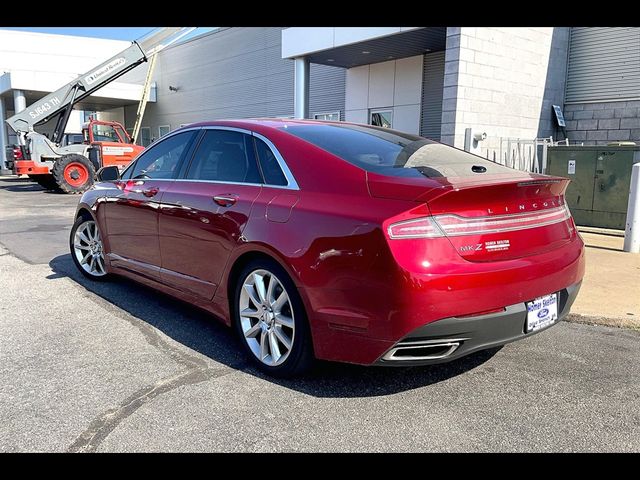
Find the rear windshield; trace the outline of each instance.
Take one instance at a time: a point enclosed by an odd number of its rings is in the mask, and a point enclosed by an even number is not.
[[[412,176],[447,177],[476,175],[472,169],[473,166],[485,167],[487,174],[513,173],[513,170],[464,151],[417,136],[385,128],[345,124],[309,124],[305,125],[287,125],[282,129],[367,171],[393,176]]]

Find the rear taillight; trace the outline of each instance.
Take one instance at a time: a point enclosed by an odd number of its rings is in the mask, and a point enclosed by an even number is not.
[[[430,238],[441,237],[444,235],[435,222],[433,217],[424,217],[416,219],[398,222],[393,224],[388,227],[388,231],[389,237],[393,239],[412,238]]]
[[[565,221],[572,217],[566,205],[541,211],[486,217],[463,217],[452,214],[439,215],[434,217],[427,217],[395,223],[388,227],[389,236],[394,239],[409,238],[432,238],[442,236],[455,236],[496,233],[542,227]]]
[[[22,149],[19,147],[14,147],[13,150],[13,156],[15,160],[23,160],[23,158]]]
[[[462,217],[455,215],[443,215],[435,217],[436,222],[447,236],[458,236],[462,235],[496,233],[533,228],[541,227],[565,221],[569,219],[571,215],[566,205],[541,211],[539,211],[517,214],[475,218]]]

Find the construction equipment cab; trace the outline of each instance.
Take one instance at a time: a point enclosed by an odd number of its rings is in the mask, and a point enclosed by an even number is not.
[[[139,41],[133,43],[126,49],[6,120],[7,124],[16,132],[19,143],[8,149],[9,163],[13,160],[13,170],[15,174],[25,174],[47,189],[56,189],[68,193],[81,193],[93,184],[96,171],[103,166],[116,165],[123,168],[144,148],[135,144],[120,123],[91,120],[83,128],[83,143],[70,143],[64,142],[64,132],[74,105],[145,61],[163,48],[173,43],[192,31],[195,27],[169,27],[156,30]],[[44,124],[57,116],[56,125],[50,138],[34,130],[36,126]],[[138,131],[138,119],[133,131]]]
[[[84,191],[92,185],[95,172],[104,166],[117,165],[122,171],[145,147],[134,144],[128,134],[120,123],[91,120],[83,125],[82,142],[68,143],[70,139],[65,135],[59,146],[51,146],[52,153],[59,153],[61,156],[41,156],[40,162],[25,158],[22,152],[28,151],[17,146],[13,146],[13,172],[18,175],[26,175],[46,189],[59,190],[68,193],[79,193]],[[73,140],[78,139],[75,134]],[[42,142],[48,146],[48,142]]]
[[[98,121],[91,118],[90,121],[83,125],[83,143],[89,145],[87,156],[97,169],[103,166],[117,165],[121,171],[145,148],[144,147],[134,144],[129,135],[121,124],[117,122]]]

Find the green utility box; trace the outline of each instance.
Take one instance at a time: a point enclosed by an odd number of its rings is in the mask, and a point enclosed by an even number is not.
[[[556,146],[548,148],[547,163],[547,174],[569,178],[571,182],[566,192],[566,200],[577,225],[616,229],[625,229],[632,165],[640,161],[640,146],[626,145],[613,145],[611,146]]]

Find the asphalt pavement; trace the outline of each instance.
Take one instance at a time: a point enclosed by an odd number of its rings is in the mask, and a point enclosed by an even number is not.
[[[307,377],[284,381],[267,378],[248,365],[232,332],[208,315],[185,304],[124,279],[94,284],[77,273],[66,248],[77,196],[48,193],[26,180],[0,177],[0,427],[0,451],[238,451],[259,452],[304,451],[374,452],[381,451],[640,451],[640,331],[563,322],[549,330],[519,342],[439,366],[384,369],[320,362]]]

